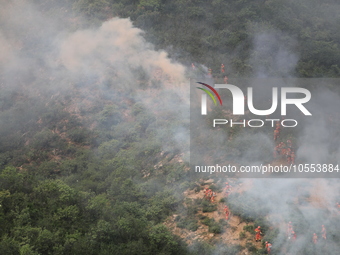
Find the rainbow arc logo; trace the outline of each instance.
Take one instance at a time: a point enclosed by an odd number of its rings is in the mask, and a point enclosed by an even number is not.
[[[216,90],[211,86],[207,84],[201,82],[197,82],[197,83],[202,85],[208,88],[215,94],[218,99],[220,103],[221,106],[222,104],[222,100],[220,96]],[[202,90],[208,94],[211,98],[213,101],[216,106],[217,104],[216,100],[215,98],[211,92],[207,89],[199,87],[195,87],[198,89]]]

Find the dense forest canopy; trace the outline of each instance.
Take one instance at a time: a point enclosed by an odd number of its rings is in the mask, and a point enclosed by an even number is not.
[[[171,56],[186,64],[193,62],[203,64],[217,72],[223,62],[227,67],[227,73],[232,76],[257,75],[264,74],[270,76],[321,77],[339,77],[339,6],[337,1],[300,0],[296,1],[285,1],[279,0],[267,1],[263,0],[255,1],[224,1],[220,0],[208,1],[179,1],[79,1],[73,4],[74,9],[79,10],[86,15],[89,19],[101,21],[111,15],[127,18],[131,18],[135,25],[146,31],[146,38],[155,44],[157,48],[166,49],[170,52]],[[103,12],[108,15],[103,17]]]
[[[45,254],[237,254],[246,248],[215,241],[186,243],[184,239],[174,234],[164,223],[169,216],[178,215],[177,222],[182,228],[194,231],[198,228],[197,211],[216,211],[213,205],[199,199],[189,203],[183,193],[188,190],[201,190],[201,178],[188,170],[189,146],[187,80],[193,73],[190,69],[193,62],[199,75],[205,75],[210,67],[216,79],[222,78],[220,67],[223,62],[228,77],[329,77],[336,78],[340,76],[340,4],[334,0],[239,0],[235,1],[221,0],[206,1],[200,0],[77,0],[49,1],[26,0],[0,1],[0,254],[38,255]],[[279,235],[266,219],[267,207],[252,212],[259,198],[235,195],[229,203],[230,208],[245,221],[263,225],[273,243]],[[328,253],[339,249],[340,232],[332,230]],[[223,231],[217,222],[201,218],[209,228],[210,233],[218,234]],[[236,155],[246,151],[246,144],[239,141],[230,141]],[[338,131],[334,131],[333,143],[329,147],[330,153],[338,150]],[[298,254],[312,254],[319,251],[308,246],[300,249]],[[265,254],[265,250],[251,246],[253,254]],[[301,223],[300,231],[308,230],[308,219]],[[303,218],[301,210],[294,207],[298,219]],[[295,190],[298,185],[292,181]]]

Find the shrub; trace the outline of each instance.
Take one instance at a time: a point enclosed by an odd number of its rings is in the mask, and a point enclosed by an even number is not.
[[[189,206],[188,205],[187,211],[187,215],[190,216],[195,216],[193,215],[197,214],[198,210],[197,206],[193,205]]]
[[[218,222],[219,225],[223,227],[229,227],[229,226],[228,222],[224,219],[220,219]]]
[[[252,194],[248,193],[240,194],[235,193],[230,195],[228,198],[228,205],[233,214],[240,217],[243,222],[250,222],[255,220],[258,218],[263,217],[269,213],[269,208],[266,206],[260,206],[260,208],[257,204],[257,200]]]
[[[246,248],[247,248],[249,252],[254,252],[254,254],[257,250],[257,248],[252,244],[254,243],[248,242],[246,244]]]
[[[178,220],[177,226],[180,228],[184,228],[189,230],[192,231],[196,231],[198,228],[197,220],[193,218],[187,217],[183,218],[181,216]],[[177,216],[176,219],[177,221]]]
[[[68,138],[72,141],[76,143],[87,143],[89,139],[87,138],[91,135],[90,134],[89,132],[85,130],[80,128],[77,128],[72,130],[67,133]]]
[[[203,200],[202,205],[202,212],[212,212],[217,210],[217,205],[215,204],[210,203],[209,201]]]
[[[248,232],[252,234],[256,233],[253,231],[255,230],[254,225],[247,225],[243,227],[243,230]]]
[[[222,226],[224,225],[217,223],[213,218],[209,218],[207,217],[202,220],[201,219],[201,223],[208,226],[209,227],[208,230],[210,233],[218,234],[222,233],[223,229]]]
[[[242,240],[246,238],[246,234],[243,230],[241,233],[240,231],[239,238],[241,240]]]
[[[198,216],[200,220],[205,220],[203,219],[209,218],[207,216],[200,214]]]
[[[215,234],[219,234],[222,233],[223,230],[221,226],[216,223],[214,224],[211,226],[210,225],[208,231]]]
[[[205,218],[201,220],[201,223],[208,226],[212,223],[210,222],[214,219],[210,219],[210,218],[205,216]]]

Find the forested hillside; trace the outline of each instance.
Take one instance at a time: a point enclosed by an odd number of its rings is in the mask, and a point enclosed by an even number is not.
[[[217,0],[211,1],[196,0],[190,1],[183,0],[169,1],[156,0],[150,1],[92,1],[83,0],[74,3],[73,7],[85,14],[88,19],[97,22],[103,21],[111,16],[131,18],[135,25],[147,31],[145,37],[159,48],[168,50],[173,57],[188,65],[192,62],[202,64],[212,68],[214,72],[219,73],[221,62],[227,66],[227,74],[233,77],[237,76],[254,75],[308,77],[339,77],[339,71],[339,6],[337,1],[333,0],[322,1],[314,0],[284,1],[280,0],[230,1]]]
[[[196,75],[205,76],[211,67],[213,78],[260,77],[329,77],[336,78],[340,76],[340,4],[334,0],[286,0],[215,0],[211,1],[195,0],[77,0],[49,1],[26,0],[0,1],[0,254],[8,255],[83,254],[103,255],[108,254],[242,254],[266,254],[264,243],[252,244],[253,226],[261,223],[271,243],[280,237],[279,224],[273,224],[266,216],[269,212],[264,202],[263,208],[253,209],[261,199],[242,190],[236,192],[228,199],[222,198],[212,204],[201,196],[203,189],[208,187],[221,194],[226,176],[203,177],[189,171],[189,112],[188,79]],[[246,230],[250,233],[246,244],[227,242],[218,236],[231,226],[225,220],[211,220],[208,213],[220,210],[226,201],[235,217],[248,224],[239,240],[246,240]],[[178,228],[194,232],[204,225],[209,227],[205,236],[213,233],[214,238],[192,239],[177,235],[167,223],[172,220]],[[332,244],[325,250],[330,254],[338,249],[339,232],[334,229],[329,234]],[[296,254],[312,254],[324,248],[303,247]],[[248,148],[239,148],[241,143],[230,141],[234,154],[241,154]],[[298,190],[300,197],[312,195],[293,181],[294,191]],[[308,216],[300,226],[300,233],[308,231]],[[287,131],[282,139],[291,138],[297,147],[298,139]],[[337,152],[337,135],[328,153]],[[304,216],[296,205],[296,222]],[[327,217],[332,213],[324,206],[321,215]],[[336,227],[337,222],[334,218],[324,225]],[[277,242],[276,252],[288,245]],[[221,74],[220,67],[222,63],[226,66],[226,74]],[[337,185],[334,181],[334,197],[338,194]],[[238,180],[232,179],[232,185],[241,185]],[[200,197],[188,197],[192,192]],[[192,62],[198,69],[192,70]]]

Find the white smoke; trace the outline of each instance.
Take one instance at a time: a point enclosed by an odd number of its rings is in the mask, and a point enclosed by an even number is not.
[[[86,74],[107,75],[110,69],[119,77],[129,81],[134,81],[134,71],[141,67],[152,77],[158,68],[166,75],[174,80],[174,85],[185,82],[185,68],[181,65],[170,60],[165,51],[154,51],[152,45],[146,42],[142,36],[143,31],[133,26],[132,22],[128,19],[114,18],[103,23],[100,28],[96,29],[81,30],[71,34],[61,43],[60,52],[60,57],[63,65],[71,72],[79,72]]]

